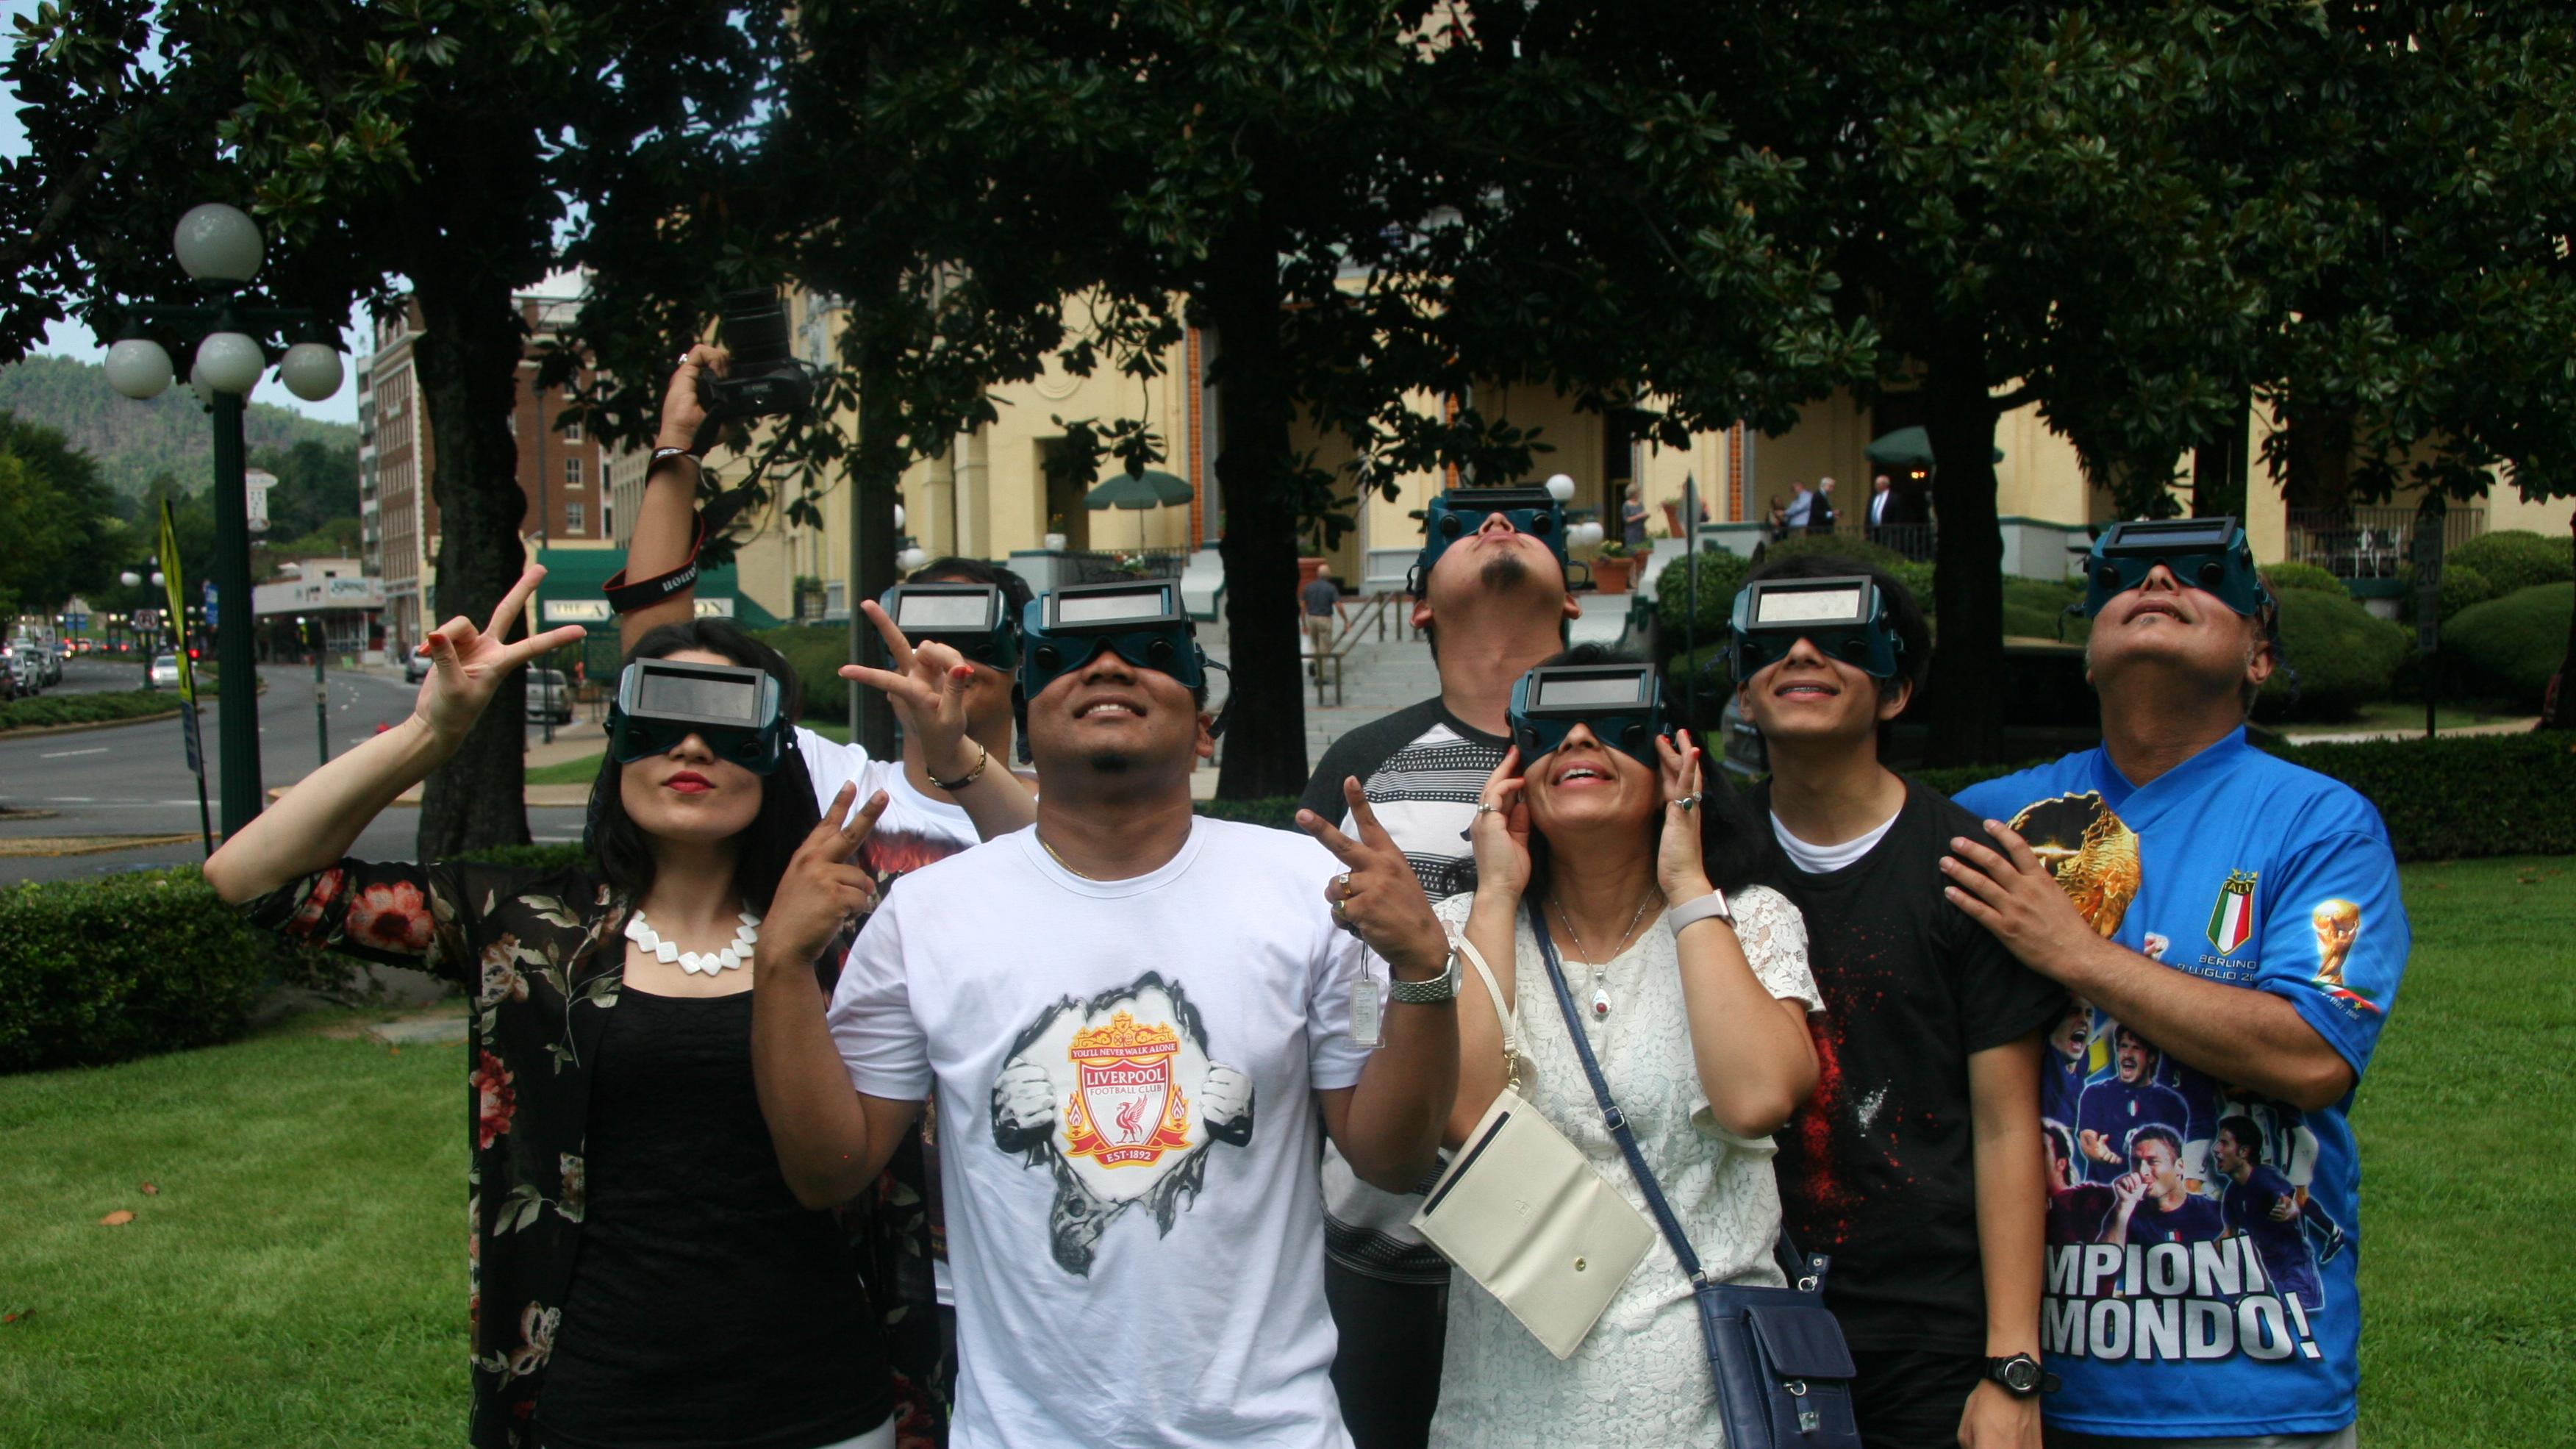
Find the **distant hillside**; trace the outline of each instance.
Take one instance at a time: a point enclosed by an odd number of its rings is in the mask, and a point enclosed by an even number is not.
[[[167,471],[193,492],[209,482],[211,429],[208,417],[182,381],[147,403],[124,398],[108,386],[102,366],[50,355],[34,355],[19,363],[0,367],[0,408],[26,421],[53,428],[95,459],[102,479],[121,495],[139,497],[156,474]],[[355,426],[317,421],[286,408],[253,402],[244,416],[247,451],[288,448],[307,439],[354,452],[359,436]]]

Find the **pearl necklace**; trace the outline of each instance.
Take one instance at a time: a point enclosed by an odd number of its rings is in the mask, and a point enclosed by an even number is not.
[[[1606,985],[1606,960],[1593,961],[1591,950],[1583,944],[1561,902],[1550,900],[1572,944],[1585,957],[1584,964],[1592,965],[1595,989],[1589,1004],[1595,1021],[1605,1020],[1612,1008],[1612,1001]],[[1651,893],[1641,903],[1611,953],[1612,959],[1624,951],[1655,897]]]
[[[725,969],[738,969],[751,959],[761,917],[748,912],[738,913],[739,926],[731,942],[719,951],[703,953],[682,951],[676,943],[663,937],[652,928],[640,908],[632,913],[624,931],[625,937],[660,961],[679,964],[685,973],[715,975]]]

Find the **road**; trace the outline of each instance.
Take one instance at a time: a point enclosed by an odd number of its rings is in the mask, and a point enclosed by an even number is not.
[[[173,718],[85,731],[0,738],[0,805],[56,811],[54,818],[0,820],[0,840],[105,835],[186,834],[186,843],[70,856],[0,856],[0,883],[75,878],[203,859],[195,781],[186,768],[180,720]],[[271,664],[260,669],[268,687],[260,702],[263,781],[269,787],[292,783],[314,768],[318,758],[311,668]],[[335,756],[407,715],[417,688],[392,677],[333,669],[326,673],[330,743]],[[411,859],[415,853],[417,810],[399,805],[385,812],[359,839],[352,854],[379,859]],[[134,688],[140,665],[75,658],[67,662],[59,691]],[[583,811],[556,807],[529,811],[530,832],[540,840],[577,840]],[[212,755],[219,737],[219,705],[199,716],[209,760],[210,804],[213,787]]]

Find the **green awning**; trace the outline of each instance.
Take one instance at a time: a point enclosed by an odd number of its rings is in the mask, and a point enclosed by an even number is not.
[[[1926,431],[1922,426],[1895,429],[1868,444],[1864,452],[1870,461],[1878,465],[1892,467],[1935,466],[1936,459]],[[2002,449],[1994,448],[1992,461],[2001,462],[2006,456]]]
[[[537,561],[548,571],[536,594],[540,627],[580,624],[595,632],[615,633],[615,619],[602,590],[607,580],[624,565],[625,553],[617,549],[552,548],[540,549]],[[731,618],[746,629],[776,628],[783,622],[739,591],[735,566],[729,564],[702,570],[694,590],[699,614]]]

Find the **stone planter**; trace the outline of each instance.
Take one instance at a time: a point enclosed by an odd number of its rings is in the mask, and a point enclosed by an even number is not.
[[[1052,532],[1042,535],[1042,547],[1047,550],[1061,552],[1067,548],[1067,535],[1057,532]]]

